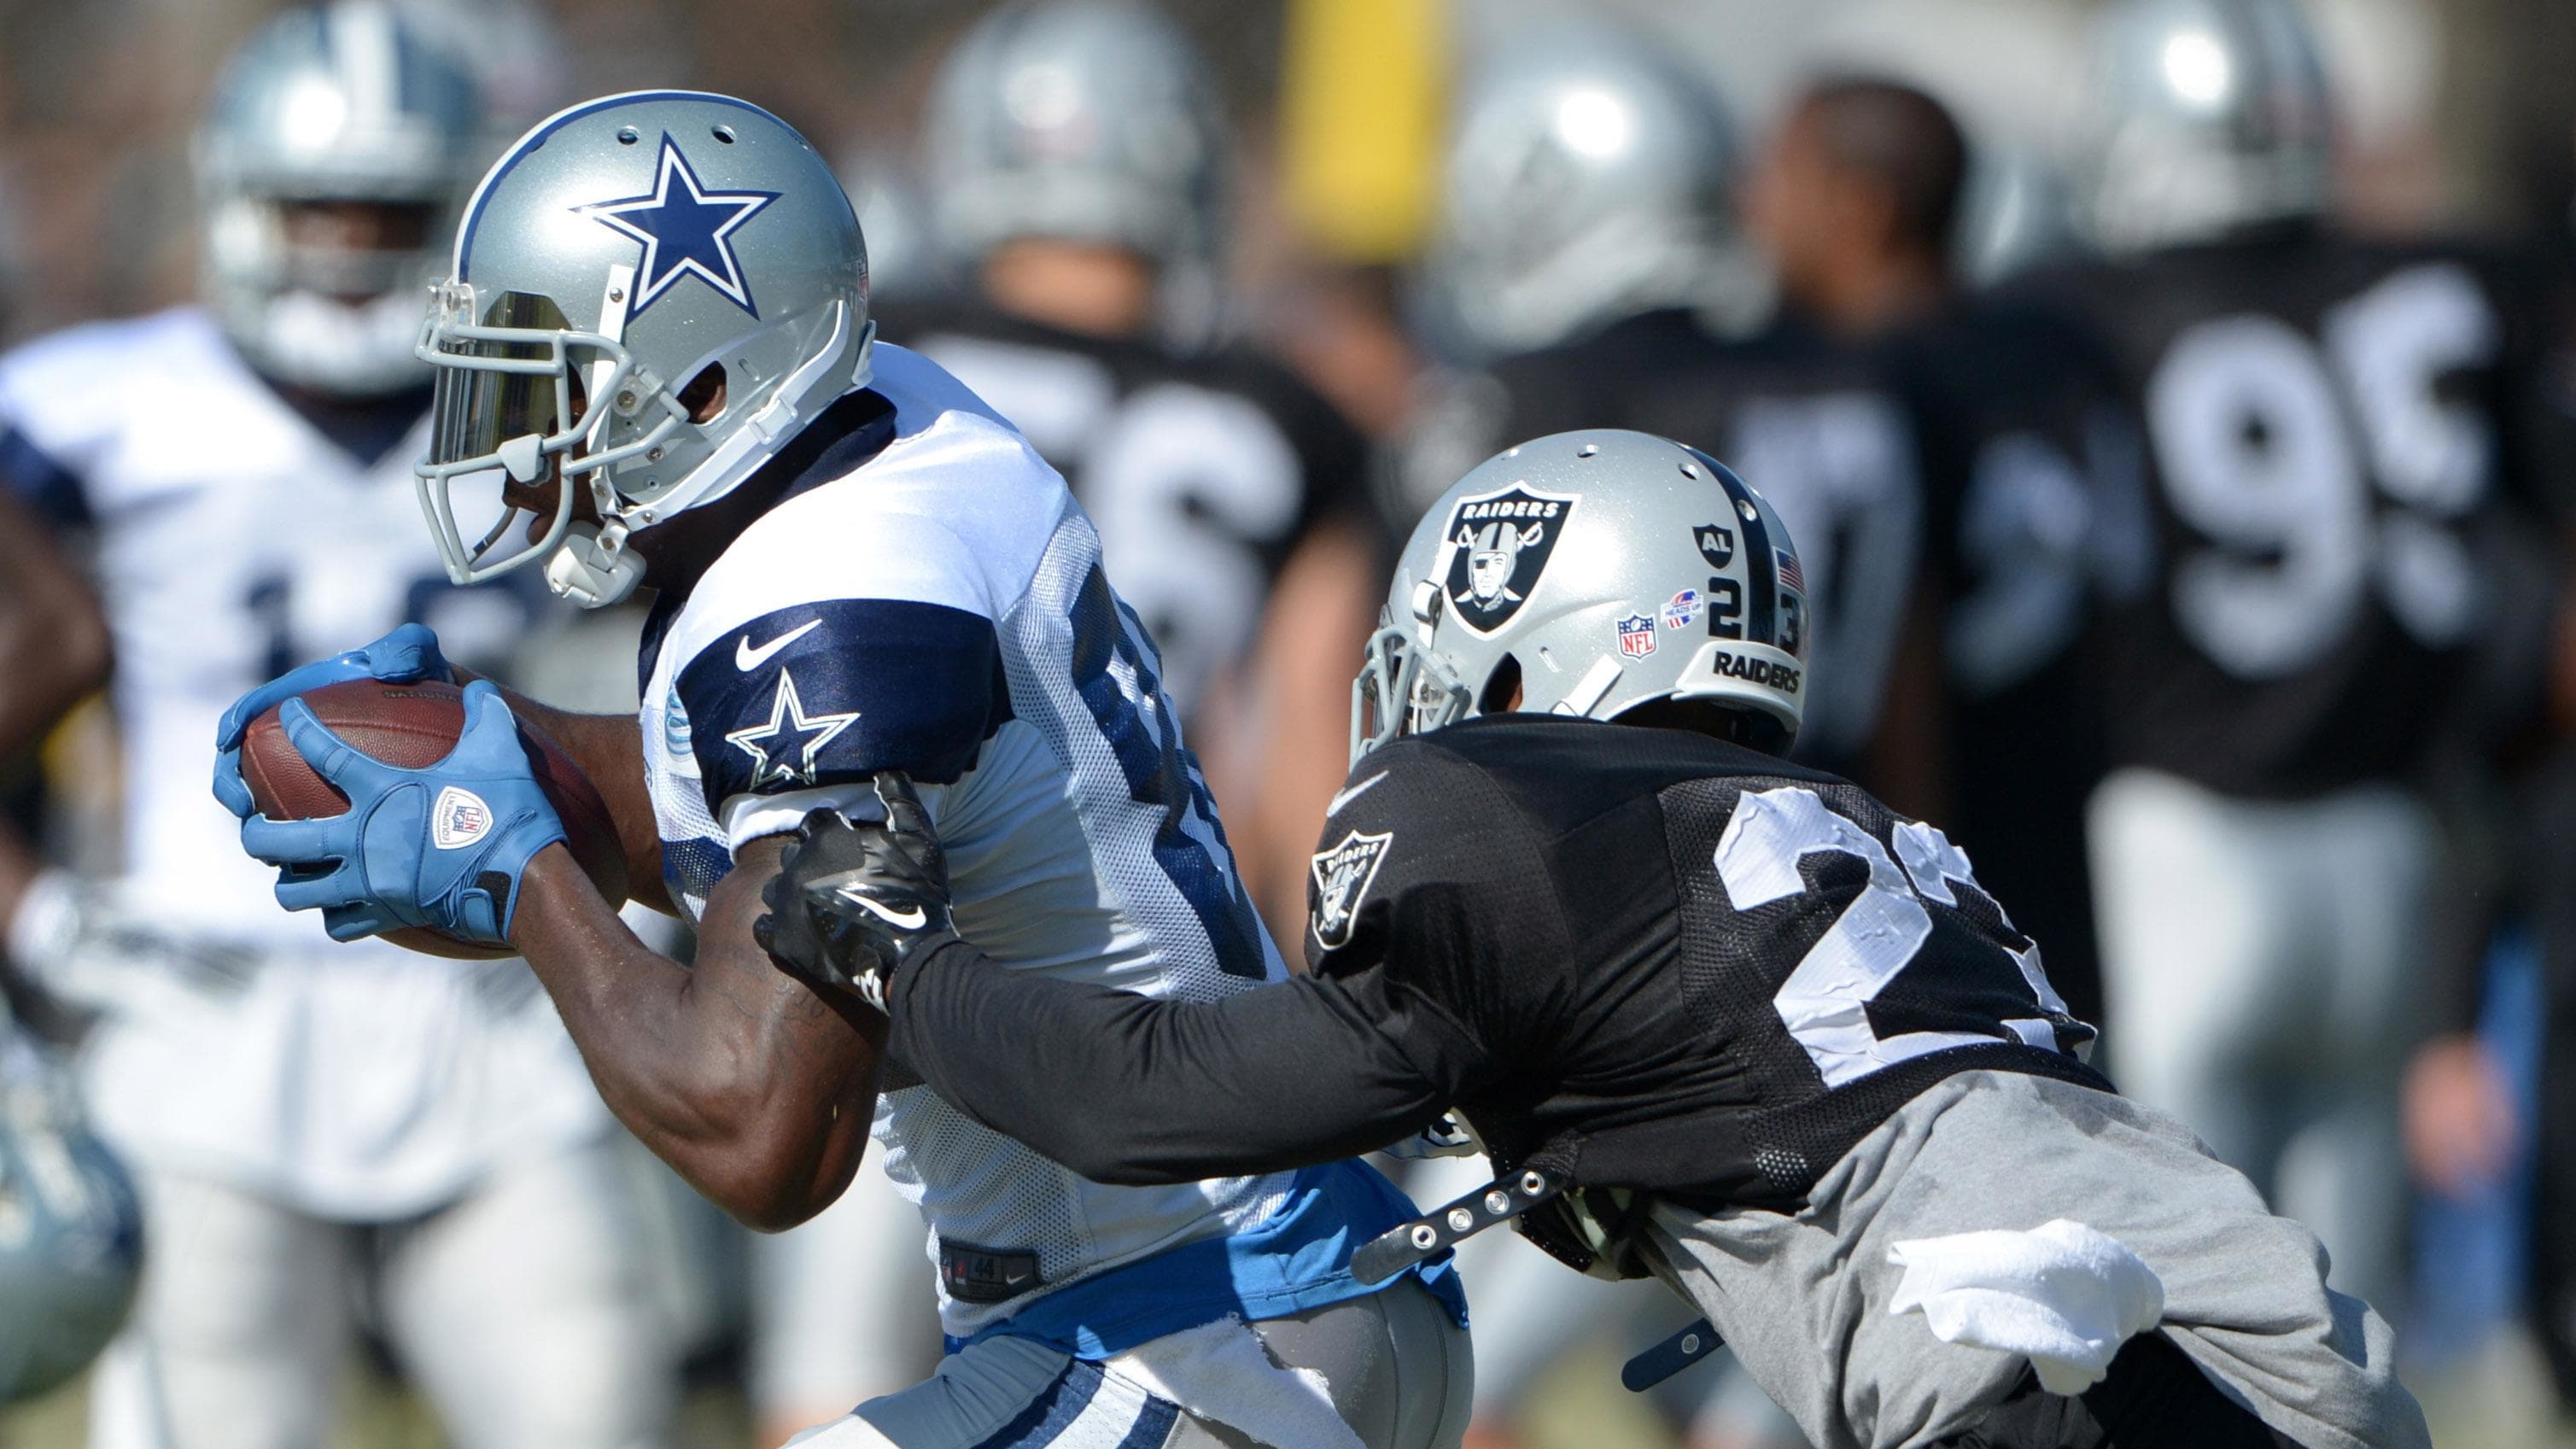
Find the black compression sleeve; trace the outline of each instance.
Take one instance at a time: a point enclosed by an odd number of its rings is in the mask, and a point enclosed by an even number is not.
[[[1306,977],[1208,1002],[1157,1001],[1125,991],[1008,971],[954,940],[901,966],[891,992],[889,1054],[974,1119],[1099,1182],[1133,1185],[1171,1183],[1329,1162],[1387,1145],[1424,1127],[1441,1113],[1470,1056],[1464,1031],[1421,1000],[1372,971],[1347,981]]]

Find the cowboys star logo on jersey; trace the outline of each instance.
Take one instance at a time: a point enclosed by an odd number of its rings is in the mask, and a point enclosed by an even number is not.
[[[729,237],[781,195],[772,191],[707,191],[678,147],[666,133],[662,139],[654,187],[649,194],[589,204],[574,209],[642,244],[629,317],[640,314],[684,275],[694,275],[755,318],[758,314]]]
[[[1309,925],[1320,944],[1329,949],[1347,944],[1358,909],[1374,880],[1392,837],[1392,832],[1366,833],[1351,830],[1340,842],[1311,858],[1310,869],[1317,894]]]
[[[1511,618],[1537,584],[1580,496],[1542,492],[1517,483],[1499,490],[1461,499],[1448,521],[1444,536],[1453,547],[1445,587],[1463,625],[1477,633],[1491,633]]]
[[[752,789],[775,783],[813,783],[819,751],[859,718],[859,711],[807,714],[791,672],[781,668],[770,714],[765,723],[726,733],[726,742],[750,756],[753,762]]]

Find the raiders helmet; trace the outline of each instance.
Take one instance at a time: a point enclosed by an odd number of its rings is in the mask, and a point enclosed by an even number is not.
[[[11,1023],[0,1005],[0,1406],[42,1394],[77,1375],[122,1325],[136,1293],[142,1253],[142,1219],[133,1185],[113,1155],[82,1124],[63,1071]]]
[[[587,608],[612,604],[632,593],[644,571],[626,538],[729,493],[833,399],[868,381],[873,337],[864,242],[849,199],[814,147],[775,117],[743,101],[705,93],[651,90],[577,104],[538,125],[502,156],[467,202],[453,247],[451,276],[434,290],[416,354],[438,368],[430,452],[417,468],[423,503],[453,581],[470,584],[542,558],[549,587]],[[541,535],[511,551],[538,509],[549,477],[556,483]],[[575,488],[585,490],[600,522],[574,523]]]
[[[1736,231],[1730,195],[1738,164],[1732,128],[1712,87],[1633,36],[1597,24],[1562,22],[1516,29],[1474,68],[1455,107],[1443,170],[1439,221],[1419,278],[1418,319],[1433,349],[1470,364],[1551,346],[1632,313],[1669,305],[1745,308],[1761,293]]]
[[[255,368],[285,383],[336,396],[364,398],[419,386],[429,380],[412,353],[423,291],[434,279],[460,200],[499,139],[488,132],[480,89],[466,67],[384,0],[335,0],[326,5],[288,10],[257,32],[225,65],[191,149],[201,212],[201,294],[212,315]],[[290,209],[305,203],[359,203],[378,210],[385,235],[357,243],[322,242],[291,224]]]
[[[2102,16],[2096,92],[2101,109],[2094,128],[2085,221],[2101,247],[2130,252],[2213,237],[2247,225],[2320,214],[2328,204],[2331,181],[2331,99],[2317,46],[2291,0],[2120,0]]]
[[[933,228],[954,261],[970,265],[1002,242],[1040,237],[1124,247],[1166,266],[1202,261],[1217,252],[1223,228],[1229,138],[1222,114],[1199,58],[1185,36],[1162,15],[1131,0],[1037,0],[1003,6],[978,23],[952,51],[939,75],[924,126],[923,176],[935,178]]]
[[[1795,547],[1771,506],[1721,463],[1685,445],[1633,430],[1597,429],[1550,435],[1506,450],[1461,477],[1422,518],[1403,551],[1385,608],[1354,685],[1353,760],[1398,736],[1423,733],[1471,716],[1511,709],[1608,719],[1656,700],[1709,701],[1744,715],[1746,743],[1785,754],[1801,722],[1809,610]]]

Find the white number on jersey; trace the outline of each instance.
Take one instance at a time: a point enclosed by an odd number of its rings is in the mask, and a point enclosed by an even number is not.
[[[2171,505],[2182,520],[2216,545],[2181,557],[2172,579],[2174,614],[2187,638],[2220,666],[2245,679],[2282,677],[2314,662],[2347,632],[2374,588],[2403,627],[2429,647],[2456,643],[2472,621],[2476,590],[2474,565],[2457,535],[2442,525],[2479,503],[2489,483],[2495,446],[2491,425],[2471,403],[2441,397],[2436,386],[2443,375],[2493,359],[2499,324],[2470,274],[2454,264],[2433,264],[2403,271],[2327,314],[2323,347],[2276,318],[2249,314],[2201,323],[2177,337],[2147,385],[2147,420]]]
[[[1809,950],[1775,995],[1775,1010],[1831,1088],[1844,1086],[1883,1068],[1933,1052],[2014,1039],[2055,1051],[2058,1042],[2051,1022],[2037,1016],[1997,1023],[2013,1035],[1927,1031],[1879,1037],[1866,1008],[1914,959],[1934,929],[1927,902],[1956,907],[1954,885],[1982,894],[1965,857],[1937,828],[1902,820],[1893,827],[1896,858],[1864,827],[1832,809],[1812,790],[1791,785],[1740,797],[1716,848],[1714,862],[1735,910],[1748,910],[1807,891],[1799,863],[1808,855],[1827,852],[1849,855],[1868,866],[1869,882]],[[2035,943],[2012,954],[2038,1010],[2064,1014],[2066,1007],[2047,981]]]

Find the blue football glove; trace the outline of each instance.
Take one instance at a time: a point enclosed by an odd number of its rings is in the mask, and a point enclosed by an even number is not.
[[[299,667],[243,695],[223,715],[218,726],[218,756],[213,781],[214,795],[238,818],[248,819],[256,808],[240,771],[239,745],[249,724],[269,709],[293,697],[334,684],[363,679],[403,684],[425,679],[453,683],[454,671],[441,654],[434,632],[422,624],[406,623],[369,645]]]
[[[308,820],[274,820],[254,814],[241,827],[242,846],[253,857],[282,867],[274,894],[287,910],[321,909],[330,936],[345,941],[400,927],[428,927],[477,942],[506,946],[522,873],[539,850],[566,837],[556,813],[537,783],[511,713],[496,687],[479,679],[465,689],[466,726],[453,750],[436,765],[413,771],[384,764],[339,740],[301,700],[289,700],[280,713],[287,738],[305,761],[352,802],[342,815]]]

